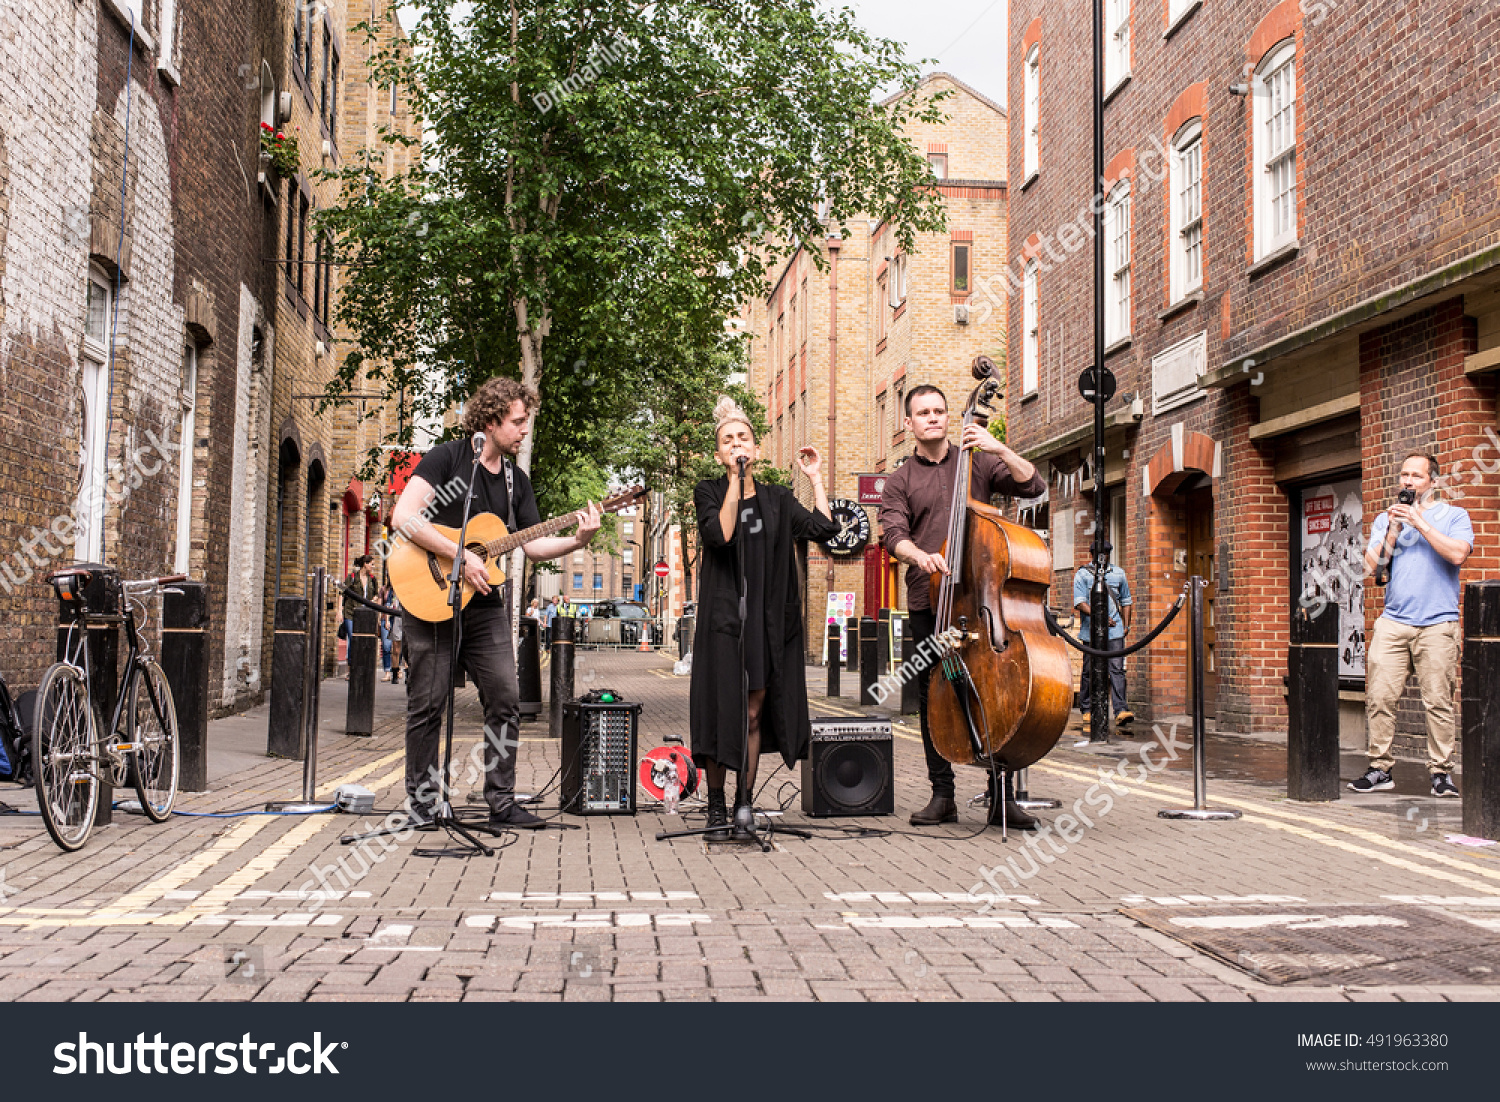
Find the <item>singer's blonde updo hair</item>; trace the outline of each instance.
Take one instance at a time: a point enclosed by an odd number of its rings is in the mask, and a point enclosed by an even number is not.
[[[721,396],[716,404],[713,412],[715,445],[718,446],[719,434],[724,425],[735,422],[743,423],[750,428],[753,440],[755,436],[755,431],[752,421],[734,399],[728,396]]]

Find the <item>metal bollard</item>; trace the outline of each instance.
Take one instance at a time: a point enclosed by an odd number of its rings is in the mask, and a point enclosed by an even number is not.
[[[917,714],[919,710],[919,690],[918,679],[927,675],[926,668],[913,674],[909,665],[913,660],[916,652],[915,641],[911,633],[907,632],[902,636],[901,691],[900,714]]]
[[[852,673],[859,669],[860,654],[859,637],[859,627],[860,621],[858,617],[848,617],[845,622],[845,628],[847,643],[847,670]]]
[[[574,697],[575,637],[577,619],[570,617],[558,617],[554,622],[554,635],[551,654],[550,704],[548,738],[561,738],[563,716],[563,705]]]
[[[301,597],[277,597],[275,612],[270,703],[266,756],[290,759],[301,759],[303,748],[303,714],[307,680],[309,600]]]
[[[828,651],[826,697],[835,698],[841,696],[840,676],[843,660],[840,652],[841,644],[841,630],[836,620],[830,620],[827,626],[826,638]]]
[[[1340,763],[1338,697],[1338,654],[1339,618],[1337,606],[1328,605],[1318,617],[1310,617],[1306,608],[1300,608],[1292,615],[1288,656],[1288,693],[1287,798],[1302,801],[1331,801],[1340,798]]]
[[[1465,834],[1500,841],[1500,702],[1495,691],[1496,678],[1500,673],[1500,580],[1470,583],[1464,587],[1461,717],[1462,749],[1462,821]]]
[[[208,659],[208,633],[209,619],[206,585],[201,582],[186,581],[172,584],[164,593],[161,651],[161,665],[174,699],[179,739],[179,789],[199,793],[207,789]]]
[[[517,668],[520,698],[519,708],[521,721],[535,720],[541,712],[542,704],[539,645],[539,623],[527,617],[523,617],[520,622],[520,632],[517,657]]]
[[[877,666],[879,676],[884,677],[890,672],[891,664],[892,641],[891,630],[891,610],[887,608],[878,609],[877,620],[877,639],[878,643]]]
[[[380,646],[378,622],[379,616],[374,610],[359,605],[354,611],[352,628],[347,650],[348,686],[345,734],[353,736],[373,736],[376,676]]]
[[[320,690],[322,681],[324,613],[328,584],[326,567],[320,566],[308,576],[311,613],[307,634],[307,651],[304,675],[304,704],[301,720],[304,771],[301,801],[277,801],[266,804],[267,812],[305,812],[324,808],[316,800],[316,777],[320,720]]]
[[[120,635],[118,623],[99,623],[89,626],[86,644],[90,669],[90,695],[100,711],[98,736],[104,736],[103,726],[112,718],[117,701],[120,660]],[[121,614],[123,597],[119,574],[113,570],[101,569],[93,574],[83,594],[83,601],[90,614],[104,616]],[[110,770],[103,770],[100,779],[99,801],[95,818],[96,826],[112,823],[113,787],[110,783]],[[60,601],[57,635],[57,658],[63,660],[70,625],[77,620],[77,607],[71,602]]]
[[[865,617],[860,620],[859,644],[860,656],[860,689],[859,704],[867,706],[878,706],[881,702],[875,698],[874,688],[878,680],[878,627],[875,618]]]
[[[1161,809],[1157,816],[1166,819],[1183,819],[1199,821],[1240,819],[1242,812],[1235,810],[1209,809],[1206,805],[1206,733],[1204,713],[1204,666],[1205,658],[1203,593],[1204,579],[1194,574],[1190,579],[1190,649],[1192,657],[1192,714],[1193,728],[1194,806],[1190,809]]]

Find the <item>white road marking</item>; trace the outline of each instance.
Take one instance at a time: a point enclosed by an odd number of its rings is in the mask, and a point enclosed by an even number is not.
[[[1406,927],[1409,923],[1404,919],[1387,915],[1356,914],[1342,915],[1301,914],[1297,915],[1232,915],[1172,918],[1171,923],[1176,926],[1203,929],[1257,929],[1275,927],[1295,930],[1312,929],[1341,929],[1379,927]]]
[[[700,898],[698,893],[689,891],[598,891],[580,891],[576,892],[494,892],[487,897],[489,901],[509,903],[556,903],[565,902],[578,903],[601,902],[663,902],[694,901]]]
[[[1153,903],[1160,906],[1183,906],[1203,904],[1285,904],[1306,903],[1305,898],[1289,895],[1260,894],[1244,895],[1195,895],[1183,894],[1176,896],[1162,896],[1128,895],[1119,898],[1122,904],[1137,906]]]
[[[817,929],[873,928],[878,929],[929,929],[952,928],[987,929],[1008,928],[1043,928],[1078,929],[1077,923],[1060,917],[1044,915],[1033,917],[1021,914],[1005,915],[870,915],[847,914],[843,916],[845,925],[816,925]]]
[[[471,929],[493,930],[502,928],[511,929],[562,928],[575,929],[641,928],[648,927],[659,928],[704,925],[712,923],[710,916],[693,913],[648,913],[577,912],[552,915],[497,916],[493,915],[475,915],[467,917],[464,924]]]
[[[1041,901],[1031,896],[1001,894],[994,896],[977,896],[964,892],[900,892],[876,891],[864,892],[823,893],[825,898],[833,902],[851,903],[878,902],[890,904],[960,904],[977,906],[987,903],[994,905],[1010,902],[1023,906],[1041,906]]]

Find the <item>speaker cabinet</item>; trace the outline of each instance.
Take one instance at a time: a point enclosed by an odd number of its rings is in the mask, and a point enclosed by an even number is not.
[[[638,722],[642,706],[638,703],[592,703],[570,701],[563,704],[560,749],[563,761],[560,790],[562,809],[578,815],[620,814],[634,815],[636,811],[636,758]]]
[[[802,762],[802,810],[812,817],[891,815],[894,811],[893,725],[889,719],[873,717],[865,719],[813,718],[809,757]]]

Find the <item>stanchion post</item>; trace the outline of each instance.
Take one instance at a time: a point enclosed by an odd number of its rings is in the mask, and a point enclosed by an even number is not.
[[[1205,641],[1204,628],[1203,577],[1194,574],[1190,579],[1190,652],[1192,660],[1192,697],[1194,806],[1190,809],[1163,809],[1158,812],[1160,818],[1202,821],[1240,819],[1241,812],[1234,810],[1209,809],[1206,804],[1206,733],[1204,687]]]
[[[209,616],[206,585],[201,582],[185,581],[172,584],[163,595],[161,665],[173,697],[178,727],[179,749],[179,789],[191,792],[201,792],[207,790],[208,658],[208,639]]]
[[[517,658],[517,667],[520,698],[520,718],[523,722],[535,720],[540,714],[542,706],[539,643],[540,623],[528,617],[522,617],[520,623],[520,633]]]
[[[826,637],[826,645],[828,649],[826,697],[836,698],[841,695],[840,675],[843,661],[841,653],[841,630],[836,620],[832,620],[827,624]]]
[[[376,669],[380,645],[378,621],[380,616],[375,610],[357,605],[352,616],[352,627],[347,649],[348,686],[345,734],[352,736],[372,736],[374,724]]]
[[[914,637],[909,630],[902,635],[902,656],[901,673],[902,681],[900,710],[901,714],[916,714],[919,710],[919,692],[918,679],[927,675],[928,670],[924,669],[913,674],[910,665],[916,653]]]
[[[561,738],[563,718],[563,705],[573,697],[574,688],[575,640],[577,621],[574,617],[558,617],[554,622],[554,634],[551,655],[550,705],[548,738]]]
[[[1489,580],[1465,585],[1461,712],[1462,738],[1462,826],[1467,835],[1500,841],[1500,703],[1495,690],[1500,670],[1500,581]]]
[[[266,756],[293,759],[302,757],[304,695],[307,685],[309,598],[283,596],[277,598],[275,611],[270,702]]]
[[[1300,801],[1334,801],[1340,796],[1338,690],[1338,650],[1339,618],[1337,606],[1327,604],[1318,616],[1310,616],[1307,608],[1298,608],[1291,619],[1288,655],[1288,691],[1287,798]]]
[[[860,687],[859,704],[866,706],[877,706],[881,702],[875,698],[874,689],[878,679],[878,630],[877,621],[870,617],[860,619],[859,644],[860,656],[859,679]]]

